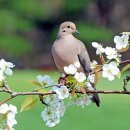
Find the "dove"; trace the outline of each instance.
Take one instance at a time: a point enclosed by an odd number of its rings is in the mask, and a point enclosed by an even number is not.
[[[84,44],[79,40],[75,37],[72,35],[75,33],[79,33],[76,28],[76,26],[73,22],[67,21],[65,22],[64,22],[60,25],[59,30],[57,35],[57,39],[54,42],[52,46],[52,53],[54,61],[56,65],[56,66],[60,72],[65,73],[64,71],[64,67],[69,65],[72,64],[76,64],[74,63],[79,62],[81,64],[79,68],[78,67],[78,72],[82,72],[87,73],[91,72],[90,65],[90,60],[88,52]],[[98,95],[97,94],[93,94],[93,100],[96,104],[98,107],[100,102]]]

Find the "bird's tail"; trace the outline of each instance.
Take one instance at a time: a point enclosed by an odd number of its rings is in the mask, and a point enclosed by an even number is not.
[[[96,103],[97,107],[101,106],[100,105],[100,101],[99,97],[97,93],[94,93],[92,99],[92,101]]]

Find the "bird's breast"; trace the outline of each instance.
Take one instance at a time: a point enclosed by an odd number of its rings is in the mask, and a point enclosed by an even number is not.
[[[79,50],[78,46],[74,46],[76,45],[72,43],[75,43],[71,40],[72,41],[69,41],[65,39],[63,41],[63,38],[60,42],[60,40],[55,42],[53,45],[52,49],[52,53],[53,55],[54,61],[58,69],[63,72],[64,65],[65,66],[69,66],[67,65],[74,64],[77,60],[78,62],[78,54],[80,50]]]

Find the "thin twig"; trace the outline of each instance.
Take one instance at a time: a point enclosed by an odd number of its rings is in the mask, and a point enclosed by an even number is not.
[[[122,61],[120,64],[120,65],[123,64],[130,63],[130,60],[124,60],[126,61]]]
[[[1,102],[0,101],[0,105],[1,105],[10,100],[13,98],[15,98],[11,96],[7,98]]]
[[[130,60],[126,60],[119,63],[121,64],[118,65],[127,64],[125,63],[130,63]],[[93,72],[87,73],[86,76],[96,73],[95,72],[94,70]],[[103,69],[98,69],[97,72],[101,72],[102,70]]]

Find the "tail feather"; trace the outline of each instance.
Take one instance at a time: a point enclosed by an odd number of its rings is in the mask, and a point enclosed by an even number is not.
[[[97,93],[94,93],[92,99],[92,101],[96,103],[97,107],[101,106],[100,105],[100,101],[99,97]]]

